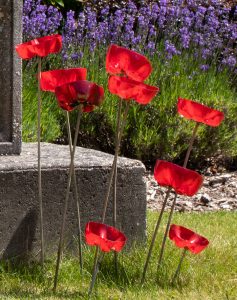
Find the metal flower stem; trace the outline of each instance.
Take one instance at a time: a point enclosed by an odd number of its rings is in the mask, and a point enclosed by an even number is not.
[[[115,169],[117,165],[117,160],[119,152],[122,135],[126,122],[128,112],[129,108],[129,102],[127,102],[121,126],[120,127],[121,119],[121,113],[119,114],[120,107],[118,110],[117,119],[117,126],[116,131],[117,141],[115,149],[115,153],[113,162],[111,170],[107,189],[104,202],[103,209],[102,218],[101,222],[104,223],[108,204],[111,187],[112,186]],[[97,267],[98,261],[99,249],[97,245],[94,260],[93,271],[92,278],[89,291],[88,294],[89,296],[92,292],[93,288],[96,278],[97,272]],[[120,103],[119,101],[119,106],[122,105],[122,100]]]
[[[172,280],[172,285],[173,285],[180,272],[181,266],[184,258],[187,252],[187,248],[184,248],[182,253],[181,258],[179,262],[178,266]]]
[[[102,252],[100,257],[101,258],[97,259],[97,264],[95,265],[94,266],[95,269],[93,270],[93,274],[89,290],[88,294],[89,298],[91,294],[95,284],[98,271],[99,271],[99,268],[104,256],[104,252]],[[97,247],[96,246],[96,251],[98,257],[98,252],[99,248]]]
[[[143,271],[141,282],[142,285],[144,283],[147,270],[148,266],[151,256],[152,252],[155,242],[158,232],[164,211],[165,208],[171,191],[171,187],[170,186],[167,190],[165,199],[163,203],[162,208],[159,215],[152,238],[152,239],[147,256]]]
[[[191,150],[192,150],[194,141],[196,136],[197,130],[200,124],[201,123],[196,122],[195,126],[193,130],[192,136],[190,140],[188,149],[186,153],[185,159],[183,165],[184,168],[188,167],[187,166],[188,161],[190,156]]]
[[[91,294],[94,286],[95,284],[96,279],[98,271],[97,265],[98,265],[99,252],[99,248],[97,245],[96,248],[94,260],[92,275],[92,277],[88,293],[89,298]]]
[[[41,77],[41,66],[42,60],[41,62],[41,57],[38,57],[38,75],[37,73],[38,81],[38,99],[37,120],[37,132],[38,152],[38,195],[40,214],[40,229],[41,249],[41,264],[43,268],[44,262],[44,239],[43,220],[43,214],[42,193],[42,189],[41,168],[41,143],[40,145],[41,137],[41,105],[42,107],[40,83]]]
[[[158,271],[161,264],[162,259],[163,257],[165,245],[167,238],[169,230],[170,225],[172,218],[177,197],[177,193],[175,193],[175,196],[173,201],[171,210],[169,216],[166,228],[164,237],[163,238],[161,249],[160,251],[158,263],[157,270]]]
[[[108,203],[110,193],[113,179],[114,174],[117,163],[118,156],[120,148],[120,145],[124,128],[126,124],[126,121],[129,108],[129,102],[127,102],[127,103],[123,117],[122,123],[120,127],[117,127],[116,131],[118,130],[118,133],[115,134],[118,136],[118,140],[115,149],[115,153],[113,162],[110,174],[109,182],[105,198],[104,203],[102,217],[102,224],[105,220],[105,219]],[[121,115],[122,114],[118,115],[117,124],[117,126],[121,123]]]
[[[113,225],[116,229],[117,225],[117,159],[115,163],[115,168],[113,180]],[[118,117],[121,115],[122,105],[122,99],[119,99],[119,103],[117,115],[117,124],[115,136],[115,149],[116,149],[118,142],[119,137],[118,135],[120,131],[120,127],[121,125],[119,121],[120,118]],[[115,270],[116,276],[118,273],[118,256],[116,251],[114,251],[114,258]]]
[[[55,293],[57,286],[58,276],[60,263],[61,259],[63,245],[64,239],[65,224],[66,220],[66,216],[68,204],[70,189],[71,184],[71,180],[74,168],[74,159],[77,142],[80,124],[81,117],[82,113],[79,109],[78,114],[76,128],[74,139],[72,156],[71,157],[70,168],[68,177],[66,195],[64,205],[63,217],[61,227],[60,238],[58,248],[57,259],[55,275],[54,280],[54,285],[53,290]]]
[[[169,215],[167,224],[165,234],[163,238],[161,249],[159,256],[157,270],[157,272],[161,264],[164,252],[164,250],[170,226],[172,218],[174,211],[175,206],[177,198],[177,193],[175,193],[175,197],[172,204],[171,210]],[[198,124],[197,122],[193,130],[192,136],[190,140],[189,146],[187,151],[186,154],[184,162],[183,167],[186,168],[190,155],[191,151],[193,147],[193,143],[196,136],[197,130],[199,126],[199,122]]]
[[[74,189],[76,201],[77,208],[78,230],[78,238],[79,260],[81,272],[82,272],[83,266],[82,247],[82,240],[81,227],[80,208],[79,194],[78,193],[77,183],[75,171],[75,168],[73,168],[73,173]],[[70,122],[69,113],[67,110],[66,115],[66,120],[68,137],[69,145],[71,159],[72,161],[73,149],[71,133]]]

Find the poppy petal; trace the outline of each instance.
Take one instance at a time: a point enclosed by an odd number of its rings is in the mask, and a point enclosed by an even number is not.
[[[23,59],[30,59],[36,56],[44,57],[52,53],[57,53],[61,50],[62,46],[62,36],[58,34],[47,36],[46,36],[34,39],[25,43],[20,44],[15,47],[16,50],[19,56]]]
[[[103,102],[104,96],[104,89],[96,84],[85,80],[81,80],[79,81],[71,82],[55,87],[55,94],[58,101],[59,106],[64,109],[70,111],[77,107],[79,104],[83,104],[82,110],[85,112],[89,112],[93,110],[95,106],[99,106]]]
[[[109,48],[107,53],[106,60],[106,69],[108,73],[112,75],[121,74],[126,74],[130,78],[136,81],[143,82],[150,74],[152,70],[151,64],[148,59],[144,56],[134,51],[112,44]]]
[[[86,224],[85,233],[86,242],[88,245],[95,246],[99,246],[102,251],[107,252],[113,250],[117,252],[121,251],[124,246],[126,242],[126,236],[121,232],[114,227],[106,225],[107,224],[93,222],[89,222]]]
[[[30,42],[28,42],[26,43],[17,45],[15,48],[20,58],[21,57],[23,59],[30,59],[34,57],[35,56],[36,56],[35,52]]]
[[[203,182],[203,178],[200,174],[196,172],[169,162],[161,160],[157,160],[154,170],[154,176],[159,185],[164,186],[170,186],[175,190],[177,194],[187,195],[188,196],[192,196],[197,193]]]
[[[213,127],[219,126],[223,119],[224,119],[224,115],[221,111],[215,110],[197,102],[191,100],[179,98],[177,108],[178,106],[178,113],[184,117],[188,119],[191,119],[197,122],[200,122]]]
[[[115,76],[111,76],[109,79],[108,83],[109,91],[113,94],[117,95],[121,98],[123,99],[130,100],[132,99],[141,104],[148,104],[155,96],[159,91],[159,88],[152,86],[139,82],[138,82],[126,77]]]
[[[68,69],[61,69],[50,71],[45,72],[41,72],[41,76],[40,85],[41,89],[45,91],[55,92],[56,87],[70,82],[74,82],[80,80],[86,80],[87,73],[87,69],[85,68],[72,68]]]
[[[175,243],[177,247],[181,248],[185,248],[189,249],[192,253],[198,254],[202,251],[208,246],[209,242],[207,239],[200,235],[187,228],[173,224],[170,228],[169,233],[169,238]]]

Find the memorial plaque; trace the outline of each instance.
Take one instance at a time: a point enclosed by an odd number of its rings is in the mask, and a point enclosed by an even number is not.
[[[13,154],[20,154],[21,150],[21,90],[22,86],[21,81],[21,61],[17,56],[15,49],[15,45],[21,43],[22,37],[22,0],[0,0],[0,155]]]

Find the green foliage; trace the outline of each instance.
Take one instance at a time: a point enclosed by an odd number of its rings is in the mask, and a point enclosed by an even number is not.
[[[37,141],[37,89],[37,69],[34,63],[29,69],[29,65],[23,73],[23,113],[23,141],[30,142]],[[59,109],[54,96],[52,93],[42,93],[42,104],[41,127],[41,140],[51,142],[55,140],[62,135],[62,128],[63,112]]]
[[[178,97],[196,100],[211,107],[224,111],[226,120],[217,128],[201,125],[199,129],[192,154],[192,162],[197,163],[203,163],[204,159],[213,155],[222,154],[226,156],[237,156],[237,125],[236,121],[237,109],[237,91],[232,85],[227,71],[217,72],[215,65],[211,66],[209,70],[204,72],[199,69],[199,63],[188,51],[186,55],[173,57],[173,59],[167,62],[161,57],[152,59],[153,71],[147,83],[159,87],[160,91],[158,95],[150,104],[145,106],[132,103],[130,109],[123,139],[121,153],[126,156],[140,159],[148,163],[154,163],[154,159],[161,158],[171,160],[182,160],[187,149],[189,140],[194,126],[193,122],[182,118],[177,114],[176,107]],[[105,87],[105,100],[102,106],[91,113],[83,115],[79,144],[86,147],[90,147],[113,153],[114,141],[114,135],[116,123],[117,98],[109,93],[107,86],[107,76],[104,65],[106,49],[101,48],[92,55],[86,51],[81,61],[68,63],[66,67],[80,66],[88,68],[88,79]],[[52,141],[60,137],[61,132],[66,133],[65,129],[58,122],[61,118],[62,112],[56,108],[55,100],[47,94],[51,101],[43,101],[46,105],[43,110],[50,104],[50,115],[47,111],[43,113],[43,126],[44,132],[43,139]],[[27,85],[24,85],[24,128],[27,132],[23,132],[25,140],[29,140],[32,135],[27,131],[32,130],[35,117],[32,113],[32,101],[35,91],[32,90],[33,82],[27,75]],[[73,128],[76,120],[73,112],[71,116]],[[56,67],[58,62],[53,63]],[[47,120],[45,118],[51,117]]]
[[[70,10],[72,10],[76,11],[81,8],[83,3],[87,1],[85,0],[44,0],[43,3],[48,5],[52,5],[58,8],[64,12],[66,12]]]
[[[174,215],[174,223],[185,226],[208,238],[210,242],[209,246],[201,253],[197,255],[188,253],[183,263],[177,284],[172,286],[170,281],[178,264],[182,251],[168,240],[162,267],[157,275],[157,255],[162,239],[162,233],[165,229],[165,219],[162,224],[148,270],[147,279],[142,288],[140,284],[141,275],[148,249],[149,243],[145,245],[133,245],[132,249],[119,253],[119,273],[117,277],[114,270],[113,253],[106,253],[98,275],[94,293],[91,299],[117,299],[141,300],[162,299],[191,300],[237,299],[236,273],[237,275],[236,228],[237,216],[236,212],[216,212],[214,213],[178,213]],[[80,273],[78,259],[68,255],[63,259],[59,275],[59,283],[56,295],[52,291],[53,278],[55,270],[55,259],[48,260],[43,271],[39,265],[31,263],[27,265],[15,266],[8,262],[0,262],[0,284],[0,299],[43,299],[47,300],[66,299],[88,299],[87,294],[91,276],[94,252],[94,247],[84,246],[84,269],[83,274]],[[148,240],[150,241],[158,213],[148,212]]]
[[[49,0],[51,1],[46,1],[47,3],[45,4],[49,4],[55,6],[59,6],[64,7],[64,1],[62,0]]]
[[[231,86],[231,82],[227,71],[218,72],[213,65],[208,71],[204,72],[199,69],[199,61],[193,59],[193,55],[187,52],[185,56],[176,56],[170,61],[166,62],[161,57],[152,59],[153,72],[147,83],[160,87],[160,92],[156,98],[148,105],[144,106],[133,103],[130,109],[121,152],[125,155],[141,159],[146,162],[153,161],[158,157],[172,160],[182,159],[187,148],[192,131],[194,126],[194,122],[181,118],[177,113],[176,109],[177,97],[181,97],[196,100],[211,107],[224,111],[225,115],[225,120],[219,127],[215,128],[201,125],[199,129],[192,156],[193,160],[197,162],[203,162],[203,159],[220,153],[233,156],[237,155],[237,125],[235,119],[237,112],[237,91]],[[93,136],[98,139],[101,135],[100,129],[105,130],[112,134],[115,131],[117,98],[108,92],[106,72],[104,68],[104,62],[105,52],[102,48],[99,53],[89,60],[89,54],[85,55],[80,65],[88,68],[89,79],[99,83],[106,88],[105,101],[101,107],[92,114],[84,116],[83,131],[87,133],[87,136]],[[113,135],[107,138],[106,142],[101,138],[101,145],[113,145]],[[103,120],[102,129],[98,123],[98,115],[103,116]]]

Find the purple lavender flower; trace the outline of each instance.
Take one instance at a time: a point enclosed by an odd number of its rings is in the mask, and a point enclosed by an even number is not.
[[[229,55],[229,56],[225,58],[222,60],[222,64],[227,66],[233,68],[235,67],[237,62],[236,57],[232,56],[234,55]]]
[[[55,7],[44,5],[42,0],[24,0],[23,15],[23,21],[24,39],[27,40],[43,35],[54,33],[61,29],[63,37],[63,59],[79,60],[83,54],[83,49],[88,49],[92,52],[101,45],[106,46],[112,42],[152,55],[160,49],[160,45],[164,43],[164,50],[168,59],[182,53],[177,49],[182,49],[182,51],[191,50],[191,53],[200,60],[200,69],[206,72],[208,64],[204,61],[213,57],[221,57],[222,61],[221,64],[233,69],[236,65],[236,51],[237,25],[233,20],[229,18],[230,12],[230,8],[222,6],[219,0],[212,0],[208,1],[200,0],[185,0],[185,6],[183,0],[170,1],[166,0],[153,1],[150,3],[144,0],[140,0],[139,4],[133,0],[128,0],[126,6],[121,6],[115,9],[107,5],[102,7],[100,11],[95,10],[92,6],[85,4],[83,9],[78,15],[73,11],[68,12],[62,27],[62,15]]]
[[[210,66],[206,64],[202,64],[204,65],[200,65],[200,70],[205,71],[209,70]]]
[[[168,60],[173,59],[171,58],[175,55],[179,55],[180,53],[181,52],[177,50],[174,44],[173,44],[168,40],[166,40],[165,43],[165,51],[167,55],[167,59],[170,59]]]
[[[40,0],[25,0],[23,7],[23,30],[24,40],[27,40],[41,36],[52,34],[58,31],[59,27],[61,23],[62,17],[61,13],[55,7],[51,6],[42,5]]]
[[[181,42],[183,48],[187,49],[189,48],[189,44],[191,39],[191,37],[189,33],[189,29],[188,31],[187,27],[183,27],[178,31],[180,32]]]
[[[135,15],[137,11],[137,7],[135,3],[132,1],[128,1],[127,6],[126,4],[126,9],[128,14],[133,14]]]
[[[109,25],[110,23],[110,28],[109,37],[112,43],[118,43],[119,41],[120,40],[122,27],[124,23],[126,18],[126,14],[125,9],[119,9],[115,11],[114,15],[110,16]]]
[[[148,42],[147,46],[148,52],[152,55],[154,55],[155,51],[155,43],[151,41],[149,42]]]
[[[164,6],[164,7],[168,5],[168,1],[166,0],[161,0],[159,1],[160,5],[160,6]]]
[[[70,10],[71,11],[67,12],[66,23],[64,27],[65,37],[64,41],[68,44],[71,43],[73,43],[73,38],[75,37],[77,25],[76,24],[75,16],[75,12]]]
[[[134,28],[135,17],[132,15],[128,15],[127,17],[127,21],[124,26],[124,33],[122,37],[122,41],[125,46],[129,46],[134,38],[135,37]]]
[[[203,59],[207,59],[212,53],[210,49],[208,49],[204,48],[203,50],[202,48],[202,57]]]
[[[192,39],[194,43],[198,45],[199,46],[203,46],[204,44],[204,39],[202,34],[198,32],[194,32],[193,35]]]
[[[157,19],[159,12],[159,5],[157,3],[153,3],[152,5],[151,12],[151,16],[155,21]]]
[[[73,53],[71,56],[72,60],[78,60],[79,58],[79,54],[77,53]]]
[[[151,24],[150,26],[149,24],[149,37],[157,36],[156,35],[156,31],[155,26]]]

